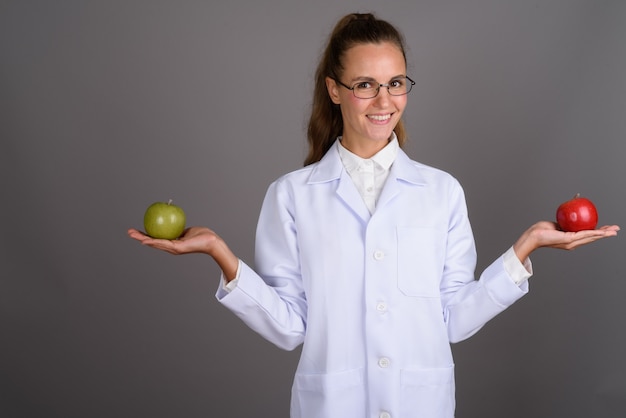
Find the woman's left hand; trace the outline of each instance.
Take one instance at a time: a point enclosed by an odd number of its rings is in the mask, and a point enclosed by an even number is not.
[[[616,225],[608,225],[592,230],[585,230],[577,232],[567,232],[561,231],[556,223],[547,221],[542,221],[533,225],[527,230],[522,235],[514,245],[514,249],[518,257],[522,262],[536,249],[543,247],[555,248],[567,250],[572,250],[603,238],[616,236],[620,228]]]

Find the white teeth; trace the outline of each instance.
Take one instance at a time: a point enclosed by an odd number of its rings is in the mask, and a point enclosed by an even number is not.
[[[369,118],[379,121],[383,121],[389,119],[391,116],[391,114],[388,114],[384,115],[368,115]]]

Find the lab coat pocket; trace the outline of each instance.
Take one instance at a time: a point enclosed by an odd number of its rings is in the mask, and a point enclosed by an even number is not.
[[[446,247],[446,233],[430,227],[397,227],[398,263],[398,288],[404,295],[418,297],[440,297],[440,282],[443,272]]]
[[[400,417],[422,417],[453,418],[455,407],[454,366],[442,368],[423,369],[401,370],[401,389],[402,393]]]
[[[364,373],[362,368],[335,373],[319,374],[296,374],[292,397],[292,415],[296,417],[317,418],[330,418],[361,417],[365,416],[365,407],[366,403],[364,387]]]

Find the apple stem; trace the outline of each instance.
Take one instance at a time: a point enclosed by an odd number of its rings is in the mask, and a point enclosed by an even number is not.
[[[580,198],[580,193],[575,193],[577,194],[573,197],[576,199],[576,198]]]
[[[170,198],[167,204],[170,205],[172,205],[170,204],[174,201],[171,199]]]

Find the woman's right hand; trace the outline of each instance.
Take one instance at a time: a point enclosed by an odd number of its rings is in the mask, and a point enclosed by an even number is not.
[[[129,236],[145,245],[177,255],[191,253],[203,253],[211,255],[211,251],[217,244],[220,239],[214,231],[204,227],[192,227],[185,230],[180,238],[173,240],[159,239],[155,239],[136,229],[131,228],[127,231]]]
[[[236,276],[239,260],[231,251],[226,244],[215,232],[208,228],[204,227],[190,227],[184,231],[183,235],[176,240],[155,239],[136,229],[132,228],[128,230],[128,235],[132,238],[140,242],[144,245],[176,255],[195,253],[200,253],[210,255],[215,260],[222,270],[228,281]]]

